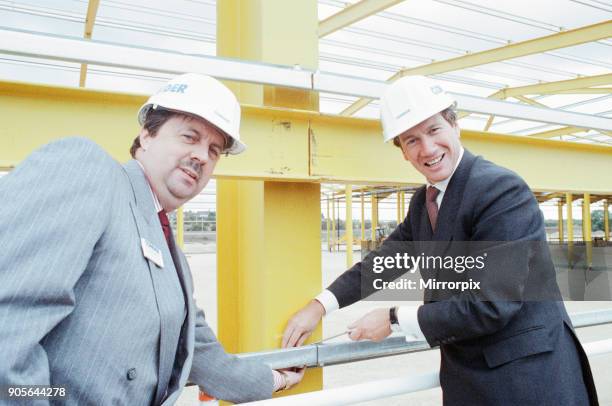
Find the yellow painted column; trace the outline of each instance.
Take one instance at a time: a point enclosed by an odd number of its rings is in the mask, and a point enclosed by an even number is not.
[[[398,226],[400,224],[402,219],[401,214],[401,192],[398,187],[398,189],[396,195],[396,200],[397,198],[396,205],[396,209],[397,211],[396,216]]]
[[[332,194],[331,206],[332,216],[332,232],[331,241],[332,250],[333,252],[336,248],[336,219],[335,204],[335,200],[333,197],[333,192]]]
[[[340,212],[340,199],[339,197],[336,203],[336,216],[337,220],[336,241],[336,251],[340,253],[341,240],[340,229],[341,231],[340,225],[341,221]]]
[[[562,200],[558,200],[558,227],[559,241],[561,244],[564,240],[563,216],[563,204]]]
[[[351,185],[346,185],[345,190],[346,212],[345,230],[346,248],[346,263],[348,269],[353,265],[353,247],[352,206],[352,189]]]
[[[243,352],[277,348],[287,321],[292,314],[321,291],[320,185],[316,183],[260,181],[219,179],[217,183],[218,302],[219,314],[218,318],[219,338],[230,352]],[[217,2],[217,55],[276,64],[299,65],[306,69],[318,69],[317,0],[303,0],[296,2],[281,0],[224,0]],[[230,83],[241,103],[318,111],[318,94],[308,91],[259,85]],[[292,153],[307,156],[310,143],[310,133],[291,122],[283,122],[278,125],[282,138],[278,134],[250,133],[242,131],[241,135],[249,146],[244,156],[251,150],[279,150],[269,143],[278,138],[286,150]],[[308,371],[301,385],[282,395],[322,389],[322,370],[314,369]],[[319,327],[309,340],[316,341],[322,337]],[[227,160],[243,158],[229,156]]]
[[[573,202],[573,197],[571,193],[566,193],[567,219],[567,238],[568,244],[572,244],[574,240],[573,229],[573,212],[572,208]]]
[[[330,210],[329,197],[326,197],[326,210],[327,214],[326,219],[326,242],[328,247],[328,251],[332,252],[331,251],[330,232]]]
[[[603,206],[604,210],[604,240],[608,242],[610,241],[610,237],[609,216],[609,203],[607,199],[604,202]]]
[[[371,235],[372,241],[376,242],[376,229],[378,225],[378,200],[377,196],[373,193],[371,195]]]
[[[583,241],[586,247],[586,264],[587,268],[592,268],[592,226],[591,221],[590,198],[590,193],[584,193],[583,201],[582,226]]]
[[[177,234],[176,232],[177,245],[182,249],[184,246],[184,217],[183,206],[182,206],[177,209],[176,217],[177,221]]]
[[[365,194],[362,190],[361,195],[361,237],[361,241],[365,241],[365,201],[364,194]]]
[[[567,231],[568,253],[568,265],[573,268],[573,244],[574,240],[573,227],[573,195],[570,193],[566,193],[566,199],[565,197],[567,209]]]

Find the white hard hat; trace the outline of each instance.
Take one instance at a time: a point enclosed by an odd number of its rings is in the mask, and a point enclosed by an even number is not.
[[[391,140],[402,133],[454,104],[455,100],[436,82],[423,76],[406,76],[395,81],[386,88],[380,101],[380,110],[384,142]]]
[[[202,118],[218,128],[234,140],[233,145],[227,152],[231,154],[238,154],[246,150],[246,145],[240,141],[239,129],[241,112],[239,103],[233,93],[219,81],[207,75],[188,73],[176,77],[163,86],[158,92],[151,96],[138,112],[138,121],[142,126],[148,112],[159,107],[174,111],[187,113]]]

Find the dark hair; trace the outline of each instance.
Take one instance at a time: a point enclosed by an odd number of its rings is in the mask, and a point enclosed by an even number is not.
[[[176,116],[192,120],[193,116],[161,108],[157,108],[155,109],[150,109],[147,113],[142,127],[153,137],[155,137],[160,128],[170,119]],[[234,145],[234,139],[228,136],[222,131],[220,131],[224,139],[224,146],[223,151],[227,151]],[[133,159],[135,157],[136,152],[141,146],[139,136],[136,136],[130,148],[130,153]]]
[[[447,108],[441,111],[440,113],[442,116],[450,125],[454,127],[456,125],[457,121],[457,114],[455,108],[455,103]],[[393,138],[393,143],[396,147],[401,148],[400,139],[399,141],[399,136],[397,136]]]

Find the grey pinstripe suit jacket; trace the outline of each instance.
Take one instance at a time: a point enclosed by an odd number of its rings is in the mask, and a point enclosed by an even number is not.
[[[192,297],[193,287],[188,265],[181,251],[166,244],[145,177],[136,160],[121,166],[93,142],[80,138],[68,138],[47,145],[36,151],[0,181],[0,358],[0,385],[42,384],[66,387],[69,395],[58,403],[85,405],[152,405],[174,403],[188,379],[218,398],[238,402],[271,397],[272,375],[268,366],[239,360],[225,352],[204,320],[203,312],[197,309]],[[141,237],[162,251],[164,267],[159,267],[143,256]],[[177,347],[170,331],[172,324],[181,329]],[[174,268],[172,255],[181,266]]]

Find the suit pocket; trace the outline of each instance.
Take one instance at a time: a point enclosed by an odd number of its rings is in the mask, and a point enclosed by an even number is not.
[[[553,351],[554,347],[552,338],[549,331],[543,326],[536,326],[529,329],[490,345],[483,349],[483,354],[487,364],[491,368],[498,367],[521,358],[542,353]]]

